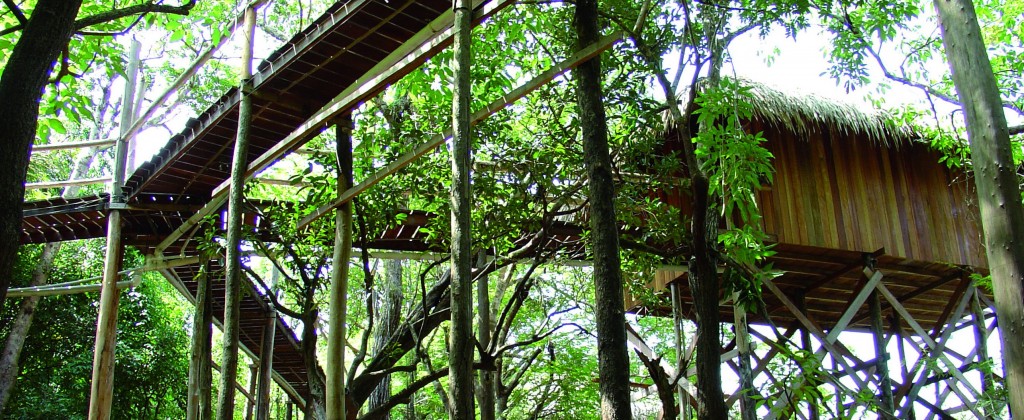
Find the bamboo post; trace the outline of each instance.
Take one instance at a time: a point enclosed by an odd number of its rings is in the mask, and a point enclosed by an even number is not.
[[[684,318],[682,314],[681,291],[677,282],[672,282],[670,286],[674,332],[675,338],[676,364],[676,369],[677,375],[683,376],[687,371],[687,363],[685,355],[686,343],[685,331],[683,322]],[[690,420],[689,399],[686,393],[681,387],[677,387],[677,396],[680,408],[679,411],[681,420]]]
[[[742,305],[737,304],[740,294],[736,291],[733,295],[734,331],[738,353],[740,382],[739,386],[741,417],[744,420],[756,420],[756,408],[755,403],[752,397],[755,392],[753,382],[753,376],[750,363],[750,345],[746,311]]]
[[[242,82],[242,95],[239,106],[238,126],[232,162],[227,225],[225,304],[223,320],[223,352],[217,415],[217,420],[230,420],[234,418],[234,389],[232,385],[236,378],[238,366],[240,302],[241,294],[241,239],[244,178],[244,172],[247,165],[247,155],[249,131],[252,115],[252,60],[256,15],[254,7],[248,7],[244,14],[244,44],[241,64]]]
[[[115,145],[115,165],[113,175],[108,221],[105,258],[95,342],[89,411],[89,420],[105,420],[110,418],[113,389],[113,378],[115,361],[117,322],[117,310],[119,303],[119,291],[117,284],[123,257],[123,251],[121,233],[121,215],[119,209],[123,207],[123,200],[121,189],[123,182],[126,147],[125,135]],[[131,42],[129,68],[138,68],[140,46],[138,42]],[[134,78],[129,78],[125,91],[134,91],[134,86],[130,86]],[[121,124],[121,130],[125,130],[126,124]]]
[[[336,209],[336,223],[330,292],[330,312],[328,322],[329,333],[327,338],[328,344],[327,356],[325,401],[327,418],[331,420],[346,419],[345,394],[345,375],[344,358],[346,335],[348,272],[348,262],[351,256],[352,240],[352,203],[346,203]],[[340,119],[336,125],[336,145],[339,170],[338,179],[338,193],[349,188],[353,182],[352,173],[352,120],[349,114]]]
[[[269,420],[270,404],[270,394],[272,381],[273,363],[277,317],[277,310],[271,310],[267,317],[263,333],[263,339],[261,345],[258,385],[256,396],[256,420]]]

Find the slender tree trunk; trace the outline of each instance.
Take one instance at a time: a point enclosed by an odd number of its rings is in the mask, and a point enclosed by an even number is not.
[[[35,310],[41,297],[37,296],[30,296],[23,299],[20,309],[10,328],[3,352],[0,356],[0,413],[2,413],[8,401],[19,372],[19,364],[20,354],[31,325]],[[54,260],[61,247],[61,243],[47,243],[43,248],[39,263],[36,267],[30,286],[38,286],[46,284]]]
[[[317,338],[315,326],[320,312],[313,310],[304,312],[302,340],[301,346],[307,371],[307,380],[311,394],[307,398],[304,416],[305,420],[320,420],[327,419],[325,374],[317,362],[316,347]]]
[[[1004,369],[1011,414],[1024,417],[1024,346],[1020,345],[1024,340],[1024,210],[1005,117],[999,92],[987,54],[973,4],[970,0],[934,0],[942,27],[942,35],[955,86],[965,114],[986,248],[993,285],[998,323],[1002,342]]]
[[[0,310],[5,299],[20,242],[20,234],[25,182],[31,146],[36,134],[39,105],[43,90],[58,55],[67,44],[73,31],[75,18],[81,5],[81,0],[40,0],[36,5],[15,46],[0,76],[0,131],[4,137],[0,141]]]
[[[477,340],[481,348],[488,349],[490,345],[490,338],[493,330],[489,294],[489,276],[485,276],[478,280],[477,289]],[[477,398],[480,411],[479,420],[495,420],[495,371],[481,368],[478,372]]]
[[[23,299],[20,308],[11,325],[6,342],[0,357],[0,414],[3,413],[18,375],[20,354],[22,350],[34,317],[34,312],[40,301],[41,297],[37,296],[31,296]],[[40,260],[33,274],[32,280],[29,286],[40,286],[49,283],[49,272],[56,257],[63,243],[57,242],[44,245]],[[83,177],[88,171],[95,158],[96,148],[89,148],[80,153],[69,179],[77,179]],[[62,197],[74,196],[81,187],[75,186],[68,186],[62,193]]]
[[[199,277],[196,298],[196,309],[194,320],[188,383],[188,394],[186,415],[187,420],[209,420],[212,416],[212,363],[213,297],[209,273]],[[207,273],[211,266],[207,263]]]
[[[235,391],[233,385],[237,376],[238,364],[240,307],[241,293],[241,248],[242,211],[244,196],[244,173],[248,166],[247,151],[252,109],[252,101],[250,95],[252,71],[252,60],[255,22],[255,9],[249,7],[245,13],[245,30],[243,34],[246,44],[243,48],[242,61],[242,98],[239,105],[238,129],[233,153],[227,227],[225,304],[223,320],[223,352],[217,415],[217,420],[230,420],[234,418],[235,401]]]
[[[631,419],[632,415],[630,401],[629,358],[626,341],[623,288],[619,255],[619,247],[614,202],[615,195],[602,94],[600,57],[596,57],[576,67],[573,72],[581,121],[584,157],[589,183],[591,238],[594,262],[595,303],[599,366],[599,387],[601,398],[601,411],[603,419]],[[577,49],[582,49],[598,40],[600,36],[598,21],[598,5],[596,0],[581,0],[577,2],[574,24],[578,40]]]
[[[473,360],[472,311],[473,296],[471,270],[473,264],[470,250],[471,210],[470,171],[471,167],[469,110],[471,89],[470,78],[470,44],[472,5],[470,0],[457,0],[453,3],[455,8],[454,67],[453,106],[452,113],[453,135],[451,155],[452,173],[451,200],[451,230],[452,234],[451,255],[452,282],[451,287],[451,325],[449,346],[450,419],[469,419],[474,417],[472,364]]]
[[[327,419],[334,420],[346,418],[345,370],[344,359],[346,331],[348,274],[352,247],[352,202],[347,202],[337,208],[335,216],[336,222],[333,256],[333,263],[330,290],[330,302],[328,347],[326,365],[326,393],[325,398]],[[352,158],[352,118],[347,115],[339,120],[336,125],[336,148],[338,163],[338,195],[353,185]]]
[[[373,333],[373,351],[374,357],[384,351],[390,351],[385,346],[391,336],[397,330],[400,316],[402,297],[402,260],[388,260],[385,264],[386,275],[383,289],[374,301],[377,306],[378,321]],[[386,375],[371,394],[368,403],[368,411],[372,411],[377,408],[383,406],[391,396],[390,375]],[[387,414],[382,418],[389,420],[391,414]]]

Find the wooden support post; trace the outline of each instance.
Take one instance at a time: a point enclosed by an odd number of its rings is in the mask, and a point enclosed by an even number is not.
[[[139,69],[140,65],[139,54],[140,44],[134,37],[130,42],[130,49],[132,58],[129,62],[127,73],[128,78],[122,100],[121,106],[120,127],[129,127],[134,121],[135,103]],[[123,157],[118,157],[125,160],[119,164],[122,171],[120,174],[122,180],[126,178],[128,174],[128,166],[134,166],[134,163],[128,160],[134,158],[134,136],[130,136],[126,138],[123,136],[119,141],[124,143]]]
[[[814,352],[813,346],[810,335],[806,327],[799,325],[799,328],[801,336],[801,343],[802,349],[810,354]],[[813,396],[809,404],[809,408],[808,415],[811,420],[818,420],[820,417],[820,413],[817,401]],[[805,295],[800,293],[797,297],[796,305],[799,311],[806,316],[806,308]],[[805,376],[809,372],[804,372]]]
[[[675,340],[676,362],[676,369],[677,375],[684,375],[687,371],[687,360],[685,356],[686,342],[686,338],[684,324],[684,317],[682,313],[681,290],[677,282],[670,283],[673,321]],[[689,398],[685,390],[681,387],[677,387],[677,397],[679,401],[679,411],[681,420],[690,420],[690,409]]]
[[[976,285],[972,285],[973,293],[971,304],[972,319],[974,326],[974,333],[976,342],[975,347],[977,354],[977,363],[984,365],[990,363],[987,344],[989,335],[985,320],[985,315],[981,303],[980,294],[981,292]],[[982,394],[988,394],[994,385],[994,379],[991,371],[991,367],[982,367],[979,371],[981,376]],[[994,409],[985,412],[986,418],[992,418]]]
[[[119,210],[111,210],[108,219],[107,249],[105,254],[104,275],[102,285],[95,343],[89,413],[89,420],[105,420],[110,418],[113,388],[113,378],[115,358],[117,313],[119,302],[119,291],[116,284],[122,260],[121,229],[121,216]]]
[[[469,419],[475,416],[473,393],[472,361],[474,352],[472,331],[473,305],[471,239],[471,208],[470,174],[471,167],[470,98],[471,93],[470,64],[471,27],[472,8],[469,0],[454,0],[453,5],[455,9],[453,56],[452,65],[454,71],[452,121],[451,172],[452,181],[450,193],[451,209],[451,322],[449,345],[450,362],[449,369],[449,417],[455,419]]]
[[[336,208],[336,221],[329,302],[330,308],[328,323],[325,405],[327,418],[331,420],[346,419],[345,383],[345,354],[348,275],[352,244],[352,206],[350,202]],[[338,179],[338,192],[345,191],[352,183],[352,136],[353,123],[350,115],[345,115],[336,124],[336,145],[339,170]]]
[[[123,135],[115,148],[115,162],[110,199],[111,204],[108,219],[105,260],[95,341],[89,412],[89,420],[105,420],[110,418],[113,393],[113,384],[116,346],[117,318],[120,291],[117,286],[118,279],[123,259],[123,252],[121,232],[122,224],[120,210],[123,206],[122,189],[127,148],[125,145],[127,138]],[[129,67],[138,67],[139,47],[138,43],[133,43],[130,52],[131,57]],[[133,91],[135,86],[127,86],[125,91]],[[127,128],[122,124],[121,131]],[[130,102],[126,105],[131,108]]]
[[[888,354],[886,350],[886,344],[880,299],[877,293],[873,291],[870,295],[868,302],[871,320],[871,329],[874,337],[875,359],[875,365],[878,378],[878,384],[880,391],[880,408],[892,414],[895,408],[893,397],[892,386],[888,368]]]
[[[741,419],[746,420],[756,420],[756,408],[753,396],[756,394],[753,383],[753,374],[751,370],[750,359],[750,346],[746,312],[743,306],[737,304],[740,294],[736,291],[733,295],[734,330],[739,362],[739,375],[740,379],[739,386]]]
[[[248,7],[244,14],[244,42],[241,65],[242,93],[239,108],[238,125],[233,153],[227,222],[225,298],[223,321],[223,354],[218,401],[217,420],[230,420],[234,418],[235,394],[233,386],[237,375],[238,363],[241,286],[241,260],[242,208],[244,204],[244,172],[247,167],[247,153],[252,110],[251,90],[252,86],[252,60],[256,15],[255,7]]]
[[[213,297],[209,275],[205,274],[197,278],[198,287],[196,297],[194,321],[189,372],[188,390],[186,420],[209,420],[212,416],[212,359]],[[206,268],[209,273],[210,264],[206,263]]]
[[[911,327],[919,336],[936,359],[944,363],[957,381],[967,389],[970,394],[977,395],[978,393],[974,388],[963,376],[952,362],[943,354],[944,340],[937,342],[930,337],[926,331],[922,328],[897,299],[883,284],[880,283],[875,286],[879,292],[889,303],[893,308]],[[965,394],[957,387],[951,384],[951,388],[962,401],[969,401]],[[961,300],[961,308],[957,310],[958,315],[953,318],[958,318],[967,300]],[[976,407],[971,408],[972,413],[979,417],[983,417]],[[907,408],[904,412],[908,411],[912,408],[912,404],[908,404]]]
[[[263,339],[261,345],[259,371],[257,392],[255,393],[256,405],[256,420],[269,420],[270,404],[270,394],[272,381],[274,348],[277,323],[277,311],[271,310],[267,317],[266,323],[263,333]]]
[[[249,365],[250,375],[248,393],[250,397],[247,401],[245,406],[245,410],[243,418],[246,420],[253,420],[253,410],[255,409],[256,401],[255,395],[259,370],[259,366],[258,362],[254,362]]]
[[[871,287],[867,303],[869,308],[870,324],[870,329],[872,333],[875,352],[875,359],[874,363],[878,379],[877,384],[880,391],[878,397],[880,401],[879,408],[886,414],[890,416],[894,413],[895,407],[893,399],[892,387],[888,367],[888,359],[882,314],[881,302],[877,292]],[[876,256],[865,253],[863,256],[865,268],[864,272],[865,278],[880,274],[876,271],[872,273],[876,265]]]
[[[891,316],[891,326],[893,333],[897,340],[898,348],[898,352],[900,360],[902,384],[900,392],[894,398],[894,403],[900,402],[898,396],[904,396],[903,387],[909,387],[911,383],[912,377],[910,370],[907,366],[908,362],[906,347],[906,340],[899,316],[894,313]],[[916,420],[916,416],[912,410],[902,415],[909,420]]]

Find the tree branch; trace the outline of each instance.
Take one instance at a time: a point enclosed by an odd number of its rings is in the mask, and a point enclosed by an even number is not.
[[[5,5],[10,9],[17,20],[18,20],[21,26],[27,24],[27,19],[21,10],[16,3],[12,0],[3,0]]]
[[[195,6],[197,0],[191,0],[179,6],[170,6],[152,2],[116,9],[79,19],[75,23],[75,30],[79,31],[91,26],[116,20],[122,18],[130,16],[151,13],[165,13],[183,15],[187,15],[191,9]]]
[[[384,418],[387,413],[396,406],[404,403],[408,403],[411,397],[418,391],[428,385],[448,375],[449,369],[440,369],[429,374],[415,381],[401,391],[390,398],[381,406],[367,413],[358,420],[371,420]]]

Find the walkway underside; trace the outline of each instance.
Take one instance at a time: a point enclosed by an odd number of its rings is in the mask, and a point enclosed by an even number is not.
[[[941,264],[917,262],[886,255],[883,250],[867,253],[778,244],[771,263],[784,274],[763,286],[764,312],[750,314],[752,340],[763,344],[756,347],[753,367],[756,383],[762,383],[766,396],[777,402],[787,392],[806,392],[807,387],[792,377],[776,378],[764,368],[770,363],[792,363],[796,366],[816,366],[812,380],[848,407],[868,404],[855,398],[860,390],[869,389],[869,395],[879,394],[877,358],[853,354],[850,343],[835,341],[838,331],[859,331],[860,349],[872,343],[870,327],[872,320],[867,302],[873,290],[879,296],[885,342],[897,342],[903,370],[891,373],[897,409],[910,403],[931,404],[935,397],[961,408],[929,407],[950,414],[969,406],[961,401],[978,402],[981,388],[963,379],[966,373],[986,366],[983,346],[971,341],[973,351],[946,347],[954,332],[984,324],[985,337],[995,329],[994,319],[989,296],[978,292],[965,268]],[[61,199],[31,203],[25,212],[23,241],[29,243],[101,237],[105,234],[105,199],[100,197],[67,200]],[[124,212],[126,242],[149,254],[160,239],[171,233],[201,205],[195,204],[176,207],[138,207]],[[306,394],[306,371],[293,333],[279,320],[273,364],[278,382],[296,397]],[[377,234],[369,248],[392,251],[419,252],[432,250],[420,231],[429,218],[416,212],[399,225]],[[260,297],[266,295],[262,287],[250,285],[254,293],[247,294],[243,303],[242,345],[257,357],[267,305]],[[682,317],[691,319],[690,296],[682,266],[660,269],[651,286],[668,294],[669,284],[677,284]],[[188,296],[194,296],[199,262],[167,269],[165,274]],[[564,252],[580,256],[578,229],[565,225],[549,230],[551,242],[561,245]],[[186,234],[179,247],[167,250],[168,255],[195,256],[195,238]],[[670,316],[671,306],[647,306],[634,302],[632,311]],[[781,349],[782,342],[808,349],[814,357],[801,359]],[[723,350],[723,362],[737,370],[735,343],[728,343]],[[222,313],[223,285],[215,281],[215,313],[219,320]],[[723,322],[733,322],[733,306],[723,297],[720,311]],[[930,389],[928,401],[918,396],[922,388]],[[789,405],[780,405],[775,411],[783,414]],[[925,386],[936,383],[939,391]],[[979,304],[972,310],[974,299]]]

